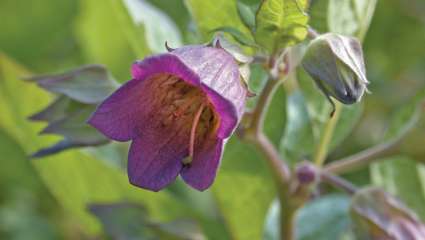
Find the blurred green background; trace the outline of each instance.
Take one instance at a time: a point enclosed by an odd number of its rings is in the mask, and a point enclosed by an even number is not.
[[[191,217],[200,221],[204,232],[212,239],[256,239],[260,235],[265,215],[273,195],[271,180],[267,176],[267,171],[254,152],[235,140],[231,141],[219,176],[212,191],[202,194],[187,189],[178,182],[169,190],[156,194],[137,189],[129,185],[125,175],[116,167],[104,162],[95,160],[96,156],[88,152],[70,151],[45,159],[29,161],[27,156],[36,149],[54,141],[55,137],[36,137],[42,125],[28,123],[25,118],[45,106],[50,96],[33,86],[18,80],[25,75],[58,72],[89,63],[104,63],[119,81],[123,82],[130,78],[129,67],[134,60],[149,54],[164,51],[160,48],[166,39],[175,47],[183,43],[191,43],[204,40],[202,28],[212,21],[226,25],[238,14],[217,10],[218,15],[214,15],[215,1],[150,0],[150,6],[161,10],[161,14],[147,12],[148,18],[135,25],[119,0],[0,0],[0,239],[20,240],[79,239],[96,239],[99,234],[99,223],[86,212],[85,204],[92,202],[137,201],[146,206],[155,220],[169,221],[179,217]],[[353,153],[377,142],[387,127],[391,116],[402,110],[406,102],[425,84],[425,2],[420,0],[386,0],[378,2],[376,12],[364,43],[365,56],[371,94],[366,95],[364,112],[353,133],[331,155],[332,159]],[[403,155],[393,160],[406,174],[417,168],[404,164],[405,157],[425,162],[425,123],[422,119],[403,147]],[[392,166],[378,166],[370,169],[380,174],[371,174],[367,168],[347,176],[358,184],[380,181],[369,177],[386,175]],[[403,182],[407,195],[412,186],[425,189],[425,179],[403,179],[401,174],[394,180]],[[425,202],[418,201],[418,196],[406,196],[412,200],[406,200],[421,216],[425,216]],[[276,102],[274,111],[285,110]],[[192,18],[198,19],[198,32]],[[283,116],[273,117],[274,121],[282,120]],[[162,19],[161,25],[151,19]],[[244,157],[254,160],[244,163]],[[272,125],[282,126],[283,122]],[[174,32],[167,30],[168,25]]]

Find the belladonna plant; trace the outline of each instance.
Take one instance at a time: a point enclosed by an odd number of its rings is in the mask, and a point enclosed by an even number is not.
[[[90,124],[109,138],[118,141],[132,141],[128,157],[128,175],[131,183],[137,186],[155,191],[162,189],[175,180],[179,173],[187,184],[199,190],[205,190],[212,184],[221,160],[224,145],[237,126],[243,114],[247,91],[240,78],[239,67],[231,55],[222,48],[199,45],[197,46],[188,46],[172,50],[168,53],[148,57],[133,64],[132,69],[132,79],[122,86],[104,101],[100,105],[89,120]]]
[[[249,13],[252,37],[230,27],[219,28],[244,46],[252,56],[242,56],[235,46],[216,38],[211,45],[192,45],[170,50],[166,53],[150,56],[134,63],[131,69],[133,78],[120,87],[103,66],[88,66],[63,74],[30,78],[41,87],[58,95],[57,99],[43,111],[31,117],[32,120],[45,121],[50,125],[41,133],[55,133],[63,136],[64,140],[51,147],[38,152],[33,156],[41,157],[67,149],[85,146],[96,146],[114,141],[130,142],[127,168],[129,180],[133,185],[153,191],[160,191],[180,176],[190,186],[201,191],[210,187],[216,176],[226,142],[238,127],[239,146],[247,147],[248,151],[262,153],[250,156],[252,161],[264,160],[270,171],[253,171],[248,174],[263,181],[270,177],[274,181],[275,189],[268,192],[269,197],[276,196],[280,207],[279,219],[267,218],[282,240],[303,239],[297,222],[298,210],[304,211],[306,204],[327,193],[327,188],[317,192],[318,184],[329,184],[351,196],[351,213],[353,229],[359,230],[359,239],[381,239],[388,236],[414,236],[406,239],[423,239],[425,227],[419,219],[395,201],[393,196],[377,190],[362,190],[339,175],[368,165],[398,151],[400,144],[420,118],[424,106],[425,90],[421,91],[395,122],[399,124],[408,119],[399,131],[390,127],[389,135],[381,143],[350,156],[327,162],[338,143],[351,132],[364,94],[369,84],[361,44],[365,30],[345,35],[333,33],[319,34],[307,24],[309,17],[308,1],[262,0],[255,13]],[[259,185],[246,196],[243,187],[237,190],[241,181],[233,182],[232,173],[225,176],[231,189],[236,189],[234,197],[245,197],[257,203],[256,195],[270,190],[269,186]],[[272,100],[280,101],[281,111],[286,111],[285,120],[276,118],[272,121],[268,117],[280,112],[278,107],[269,112]],[[258,93],[250,108],[245,108],[246,97],[250,96],[247,85]],[[326,100],[330,101],[334,108],[331,115],[323,114],[327,112]],[[286,102],[275,93],[282,85]],[[235,205],[219,202],[226,212]],[[234,236],[238,239],[260,239],[258,234],[253,237]],[[226,223],[244,225],[236,221],[226,219]],[[250,159],[241,159],[243,164],[251,164]],[[263,216],[266,209],[254,209]],[[258,202],[258,207],[267,206],[266,202]],[[281,121],[277,129],[271,122]],[[327,232],[327,229],[317,229],[313,232]],[[238,165],[238,159],[229,157],[228,161],[235,161]],[[307,74],[299,72],[301,65]],[[333,239],[338,237],[332,236],[320,239]],[[225,218],[234,212],[222,214]],[[273,137],[268,130],[276,131]],[[263,201],[272,201],[265,196]],[[249,69],[253,72],[249,80]],[[343,149],[338,154],[348,152]],[[244,211],[252,211],[247,206]],[[323,96],[313,91],[322,92]]]

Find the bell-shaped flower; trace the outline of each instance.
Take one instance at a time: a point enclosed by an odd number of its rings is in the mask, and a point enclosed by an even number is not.
[[[174,181],[179,174],[187,184],[198,190],[205,190],[212,184],[221,160],[224,144],[234,131],[243,115],[247,91],[241,80],[238,65],[230,54],[222,48],[197,45],[179,48],[166,53],[148,57],[141,61],[136,62],[132,67],[132,79],[122,86],[102,103],[98,107],[88,122],[109,138],[118,141],[132,141],[128,158],[128,173],[130,182],[135,185],[147,189],[158,191]]]

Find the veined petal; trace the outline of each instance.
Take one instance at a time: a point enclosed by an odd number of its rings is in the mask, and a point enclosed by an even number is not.
[[[117,141],[128,141],[138,136],[139,132],[138,125],[143,123],[143,120],[146,114],[150,112],[149,110],[151,106],[149,104],[151,100],[150,95],[146,92],[143,91],[145,84],[141,81],[134,79],[129,81],[122,86],[102,103],[96,110],[89,120],[88,123],[99,130],[105,135],[110,138]]]
[[[236,127],[243,113],[247,92],[241,83],[238,66],[231,56],[225,50],[211,47],[199,46],[189,46],[174,50],[173,52],[149,57],[141,61],[135,63],[132,68],[132,72],[133,78],[142,80],[159,73],[166,73],[174,75],[189,83],[202,89],[213,104],[220,117],[221,122],[217,133],[220,138],[224,139],[230,136]]]
[[[191,164],[184,166],[181,172],[181,175],[184,181],[191,186],[196,189],[202,191],[210,187],[214,180],[216,176],[217,170],[219,166],[222,155],[224,144],[224,140],[218,138],[214,138],[207,141],[195,151]]]
[[[178,133],[169,133],[155,129],[147,129],[141,136],[133,140],[130,148],[128,160],[128,174],[130,182],[136,186],[154,191],[158,191],[165,187],[176,179],[183,166],[182,160],[187,154],[187,137],[182,136]]]

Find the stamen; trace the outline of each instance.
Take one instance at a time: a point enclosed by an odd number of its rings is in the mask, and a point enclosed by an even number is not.
[[[178,109],[177,111],[172,114],[176,117],[177,117],[181,116],[188,108],[192,106],[192,105],[195,101],[199,100],[198,95],[198,94],[200,94],[195,91],[193,91],[193,92],[185,96],[185,99],[187,99]]]
[[[191,161],[194,153],[194,147],[195,143],[196,131],[198,124],[199,124],[201,115],[205,107],[205,102],[202,102],[199,108],[194,117],[194,119],[192,125],[190,134],[189,153],[189,161]]]

